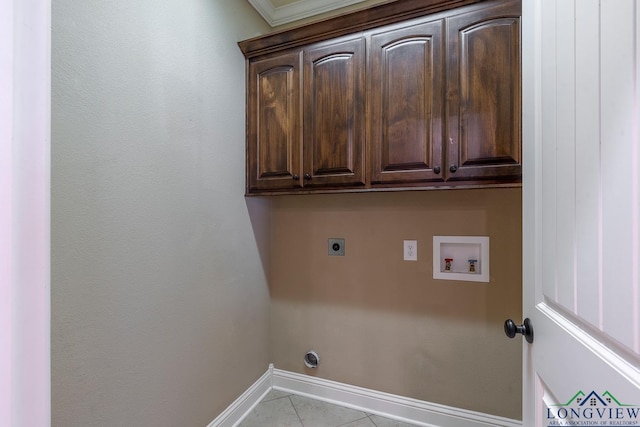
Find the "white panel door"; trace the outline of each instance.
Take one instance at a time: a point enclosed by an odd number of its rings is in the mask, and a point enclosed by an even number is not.
[[[50,427],[50,266],[50,128],[51,106],[51,0],[0,0],[0,427]]]
[[[640,119],[639,64],[640,2],[633,0],[523,0],[523,122],[524,152],[523,190],[524,271],[524,314],[532,320],[535,341],[531,344],[524,342],[524,383],[523,426],[578,425],[608,426],[613,425],[640,426]]]

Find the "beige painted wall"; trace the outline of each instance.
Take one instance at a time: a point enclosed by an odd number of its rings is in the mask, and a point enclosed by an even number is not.
[[[505,318],[521,319],[521,194],[519,189],[494,189],[396,193],[287,196],[273,198],[270,289],[271,295],[271,354],[275,367],[414,398],[519,419],[521,414],[521,340],[508,340],[502,331]],[[490,284],[432,280],[432,239],[433,235],[488,235],[491,239],[491,280]],[[346,257],[330,257],[326,254],[328,237],[346,237]],[[418,262],[402,261],[403,239],[418,239]],[[303,354],[314,348],[322,358],[319,369],[311,370],[304,367]]]
[[[268,240],[268,201],[244,198],[244,59],[235,42],[268,28],[247,2],[235,0],[141,0],[53,0],[52,255],[52,387],[53,425],[61,427],[168,426],[205,426],[266,371],[268,364],[268,323],[269,299],[265,269],[268,252],[259,248]]]

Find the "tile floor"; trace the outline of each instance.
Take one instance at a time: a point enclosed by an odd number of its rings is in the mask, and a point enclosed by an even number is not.
[[[277,390],[271,390],[247,417],[237,427],[413,427],[413,425],[385,418],[353,409],[327,403]]]

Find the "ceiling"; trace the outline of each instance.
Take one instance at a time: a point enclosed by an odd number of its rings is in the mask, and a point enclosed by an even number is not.
[[[284,24],[335,10],[344,7],[363,2],[364,0],[247,0],[262,16],[272,27]]]

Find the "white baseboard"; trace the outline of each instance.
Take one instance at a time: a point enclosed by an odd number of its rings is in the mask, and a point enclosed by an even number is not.
[[[251,386],[213,421],[207,427],[233,427],[239,424],[255,407],[272,388],[273,368],[273,364],[270,364],[268,370]]]
[[[428,427],[522,427],[522,422],[502,417],[418,400],[323,379],[277,369],[270,365],[268,371],[207,427],[235,427],[253,409],[272,388],[351,408],[420,426]]]
[[[273,388],[344,406],[389,418],[421,426],[430,427],[522,427],[522,423],[515,420],[443,405],[427,402],[377,391],[277,369],[273,369]]]

